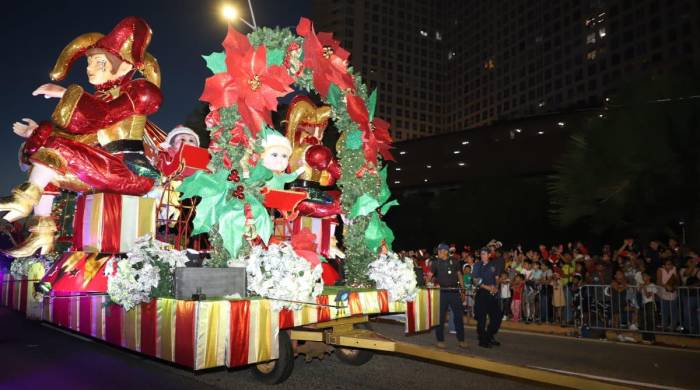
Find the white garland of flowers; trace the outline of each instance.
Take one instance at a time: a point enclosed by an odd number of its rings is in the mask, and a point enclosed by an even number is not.
[[[400,259],[396,253],[392,252],[387,252],[389,253],[380,255],[378,259],[369,264],[369,270],[368,274],[369,278],[375,282],[377,288],[388,290],[389,301],[399,301],[403,302],[415,300],[417,292],[417,281],[412,260],[408,258]]]
[[[11,275],[16,279],[23,279],[28,277],[30,268],[35,264],[41,264],[45,272],[49,270],[58,256],[57,254],[51,254],[44,256],[34,256],[17,258],[11,263],[10,270]]]
[[[273,244],[266,250],[259,246],[253,247],[250,253],[244,260],[246,264],[248,290],[253,293],[271,299],[271,306],[273,310],[280,310],[286,308],[293,310],[300,310],[305,305],[288,301],[316,303],[316,297],[323,292],[322,268],[320,264],[312,269],[309,262],[295,253],[291,246],[283,243],[279,245]]]
[[[145,235],[136,240],[132,249],[125,259],[117,260],[111,257],[105,268],[105,274],[108,279],[108,291],[111,301],[124,307],[127,311],[139,304],[151,301],[151,290],[157,287],[160,281],[160,267],[166,266],[173,279],[175,267],[184,267],[188,259],[183,251],[168,250],[168,244],[155,240],[149,235]]]

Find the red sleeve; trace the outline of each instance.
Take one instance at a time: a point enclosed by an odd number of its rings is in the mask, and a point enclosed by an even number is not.
[[[123,120],[133,115],[148,115],[157,111],[162,101],[162,96],[158,87],[145,80],[134,80],[122,87],[120,95],[112,101],[106,102],[91,94],[82,91],[74,102],[67,100],[65,104],[71,104],[73,109],[63,110],[65,114],[63,118],[54,117],[55,122],[61,127],[72,133],[79,134],[94,132]],[[59,105],[63,104],[63,99]]]

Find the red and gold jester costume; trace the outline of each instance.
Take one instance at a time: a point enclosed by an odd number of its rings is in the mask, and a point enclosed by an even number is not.
[[[42,121],[26,142],[23,151],[24,157],[29,161],[47,166],[60,173],[53,183],[63,188],[78,191],[113,192],[134,195],[142,195],[149,191],[154,183],[152,178],[154,171],[143,155],[143,140],[146,116],[155,113],[161,104],[162,96],[159,88],[160,76],[157,61],[145,51],[151,39],[151,29],[145,21],[136,17],[126,17],[107,35],[91,33],[81,35],[64,48],[51,73],[52,80],[63,80],[73,63],[91,49],[101,49],[132,65],[134,69],[120,78],[96,87],[96,92],[92,95],[77,85],[69,85],[53,113],[51,121]],[[147,79],[132,80],[136,70],[140,71]]]

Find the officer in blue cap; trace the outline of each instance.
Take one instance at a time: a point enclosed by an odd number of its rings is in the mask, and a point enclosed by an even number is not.
[[[445,348],[444,337],[444,328],[446,316],[449,307],[452,312],[452,316],[457,334],[458,344],[459,348],[467,348],[467,344],[464,340],[464,328],[460,288],[463,288],[463,279],[461,273],[460,261],[454,258],[449,255],[449,245],[442,243],[437,246],[437,257],[431,261],[431,272],[433,276],[433,283],[439,285],[440,289],[440,308],[439,312],[440,324],[436,329],[437,347],[441,348]]]

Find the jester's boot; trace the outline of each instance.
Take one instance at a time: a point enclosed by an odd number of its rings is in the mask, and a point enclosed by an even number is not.
[[[26,240],[17,247],[6,252],[8,255],[16,258],[21,257],[26,257],[34,255],[36,251],[40,250],[40,255],[45,255],[49,253],[53,250],[55,241],[55,234],[57,230],[57,227],[54,221],[51,217],[46,217],[36,216],[37,223],[28,229],[30,233]]]
[[[42,195],[42,189],[31,183],[26,182],[12,189],[12,195],[0,198],[0,212],[7,212],[2,218],[8,221],[12,222],[28,216],[32,212],[33,208],[39,201]]]

